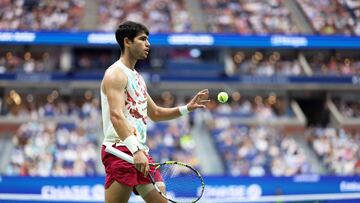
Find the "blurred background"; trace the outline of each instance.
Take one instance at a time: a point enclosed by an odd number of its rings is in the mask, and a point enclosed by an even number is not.
[[[104,202],[104,172],[99,153],[103,137],[102,130],[99,87],[105,69],[120,57],[120,51],[112,33],[122,21],[131,20],[144,23],[150,30],[151,51],[148,59],[138,62],[137,68],[147,82],[149,93],[159,106],[169,107],[185,104],[200,89],[209,88],[212,101],[206,110],[199,110],[173,121],[156,123],[150,122],[148,126],[148,144],[155,161],[178,160],[194,165],[204,176],[206,187],[202,202],[360,202],[360,37],[360,0],[352,0],[113,0],[0,0],[0,202]],[[219,104],[215,97],[219,91],[228,91],[230,98],[226,104]],[[138,197],[133,196],[130,202],[142,202]]]

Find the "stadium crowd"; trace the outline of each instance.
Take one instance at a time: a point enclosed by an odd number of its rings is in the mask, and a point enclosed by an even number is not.
[[[0,2],[0,30],[75,30],[73,31],[80,30],[81,26],[81,22],[85,12],[84,8],[85,0],[73,0],[57,2],[58,1],[36,0],[4,0]]]
[[[287,104],[285,99],[272,94],[267,97],[260,96],[246,97],[234,93],[230,102],[226,104],[219,104],[213,103],[209,108],[209,113],[206,119],[207,127],[224,162],[227,174],[237,176],[241,175],[252,176],[262,176],[266,175],[283,176],[288,176],[306,173],[311,173],[311,168],[307,161],[303,152],[291,135],[285,132],[280,128],[272,127],[265,124],[256,124],[252,125],[242,124],[238,124],[238,120],[242,118],[253,118],[260,121],[273,120],[281,118],[290,118],[294,116]]]
[[[248,95],[241,95],[240,92],[233,92],[230,99],[228,103],[224,104],[220,104],[215,102],[216,101],[211,101],[208,108],[212,115],[216,117],[223,117],[222,121],[229,120],[225,123],[230,123],[230,119],[241,118],[250,118],[263,119],[265,120],[270,119],[274,119],[284,117],[293,117],[294,114],[289,106],[288,102],[283,98],[281,96],[277,96],[275,93],[271,93],[267,96],[259,95],[254,96]],[[215,125],[222,125],[220,121]]]
[[[84,176],[97,174],[98,161],[98,147],[99,143],[98,136],[101,124],[98,118],[101,116],[98,98],[93,97],[90,91],[85,92],[84,98],[71,98],[61,97],[56,90],[47,96],[30,94],[22,95],[13,90],[11,90],[7,98],[7,105],[3,111],[4,116],[8,118],[28,118],[28,122],[22,123],[18,128],[12,139],[13,143],[13,151],[10,158],[10,163],[6,169],[5,174],[10,175],[33,176]],[[47,119],[43,122],[37,120],[41,118]],[[57,117],[60,120],[52,120]],[[70,120],[65,118],[71,118]]]
[[[234,72],[233,74],[242,75],[268,76],[279,75],[305,75],[304,71],[296,57],[288,57],[282,58],[283,56],[279,52],[275,51],[270,54],[266,54],[259,51],[252,54],[247,54],[241,51],[237,51],[233,53]]]
[[[185,0],[147,0],[143,1],[137,0],[113,1],[109,0],[100,0],[98,11],[98,25],[97,29],[103,31],[113,31],[121,21],[130,20],[145,23],[149,28],[151,33],[168,32],[187,32],[191,31],[191,26],[190,17],[186,8],[185,7]]]
[[[311,169],[303,151],[298,146],[292,136],[286,134],[279,129],[268,126],[231,125],[226,127],[210,129],[215,142],[219,151],[223,158],[228,174],[235,176],[243,175],[244,176],[263,176],[267,175],[280,176],[293,176],[293,175],[310,173]]]
[[[61,56],[61,52],[37,51],[29,51],[19,50],[17,51],[2,51],[0,54],[0,73],[32,73],[55,72],[77,72],[82,73],[101,72],[111,65],[116,59],[119,53],[113,50],[102,50],[100,54],[92,50],[87,50],[75,51],[71,56],[69,69],[63,68]],[[278,75],[289,76],[298,76],[305,75],[304,67],[300,62],[298,58],[294,56],[287,56],[275,50],[270,54],[259,51],[252,53],[248,53],[243,50],[239,50],[231,52],[232,60],[232,70],[227,74],[232,76],[237,75],[270,76]],[[179,53],[165,56],[161,58],[154,57],[140,63],[138,66],[141,70],[146,72],[171,74],[173,72],[179,75],[179,67],[183,70],[193,70],[193,74],[206,75],[213,72],[216,76],[220,76],[226,72],[227,66],[220,62],[212,61],[207,60],[207,57],[219,57],[216,55],[212,54],[199,58],[195,58],[188,53],[194,50],[184,50],[188,55],[179,55]],[[342,54],[339,52],[331,54],[320,51],[316,53],[303,51],[306,60],[313,75],[360,75],[360,57],[356,54]],[[160,68],[156,63],[161,63]]]
[[[307,60],[311,68],[314,75],[359,75],[360,73],[360,59],[358,56],[354,55],[347,55],[343,54],[340,52],[338,52],[331,54],[324,52],[316,52],[318,53],[310,54],[307,56]]]
[[[344,117],[348,119],[354,119],[360,118],[360,103],[358,98],[352,98],[350,99],[344,98],[340,99],[335,99],[333,100],[339,111],[342,115]]]
[[[257,118],[263,121],[268,120],[275,120],[282,117],[291,118],[293,115],[291,111],[283,111],[289,108],[283,108],[282,114],[278,111],[277,105],[269,105],[265,108],[258,95],[253,102],[246,100],[238,102],[231,101],[227,104],[218,104],[212,103],[209,109],[210,114],[205,117],[207,121],[207,127],[213,138],[216,147],[224,162],[227,174],[238,176],[238,175],[261,176],[267,175],[282,176],[290,176],[300,174],[311,174],[316,173],[312,168],[308,159],[293,137],[297,134],[287,132],[281,127],[276,127],[265,124],[241,124],[237,121],[242,118]],[[355,129],[337,129],[329,127],[308,127],[303,134],[306,138],[310,147],[319,158],[320,162],[327,170],[323,173],[338,175],[355,175],[360,173],[360,155],[359,151],[360,135],[360,131]],[[347,118],[359,118],[359,104],[356,100],[347,99],[334,102],[342,115]],[[280,101],[283,105],[284,101],[277,99],[276,103]],[[270,97],[264,101],[268,102]]]
[[[294,21],[294,17],[286,5],[284,0],[263,1],[259,0],[254,1],[246,0],[242,1],[226,0],[217,1],[213,0],[199,0],[201,11],[206,16],[203,23],[207,25],[207,31],[212,32],[252,34],[297,34],[302,33]],[[152,33],[167,32],[189,32],[193,30],[193,24],[192,15],[184,0],[148,0],[144,1],[136,0],[115,1],[107,0],[92,2],[97,8],[97,17],[96,22],[92,23],[92,27],[85,29],[107,31],[113,31],[119,23],[125,20],[132,20],[146,23]],[[84,0],[73,0],[60,2],[43,0],[18,0],[14,1],[6,0],[0,2],[0,30],[67,30],[76,31],[84,29],[86,8]],[[315,33],[324,34],[344,34],[348,35],[359,34],[359,27],[358,19],[360,15],[358,3],[351,0],[321,0],[316,2],[309,0],[297,0],[300,9],[311,25]]]
[[[309,21],[313,27],[316,33],[329,35],[336,34],[342,34],[349,35],[353,34],[353,28],[355,24],[355,20],[351,16],[350,14],[341,2],[337,0],[336,1],[328,0],[313,1],[309,0],[297,0],[299,5],[307,16]]]
[[[13,72],[33,73],[46,72],[59,70],[59,54],[55,54],[47,52],[35,52],[25,51],[27,52],[19,51],[9,51],[5,52],[0,52],[0,73],[15,73]]]
[[[316,153],[329,171],[330,174],[337,175],[360,175],[360,152],[359,148],[360,140],[360,132],[356,130],[334,129],[336,128],[327,127],[329,128],[309,128],[306,135],[310,145],[311,145]]]
[[[73,96],[60,96],[58,92],[54,91],[47,95],[20,94],[15,91],[10,91],[5,101],[6,105],[2,110],[2,115],[8,118],[29,118],[28,122],[21,124],[13,137],[13,151],[4,175],[45,176],[79,176],[96,175],[100,173],[97,151],[101,143],[101,136],[100,110],[98,98],[90,91],[85,91],[83,95]],[[242,96],[238,93],[234,93],[227,104],[218,104],[214,101],[209,104],[206,119],[206,125],[214,141],[215,146],[222,157],[227,174],[236,175],[262,176],[266,175],[285,176],[314,173],[312,168],[303,151],[294,139],[292,134],[279,127],[272,127],[265,124],[237,124],[237,120],[241,118],[250,118],[262,120],[272,120],[282,118],[290,118],[294,116],[287,103],[282,97],[271,93],[268,97],[260,96]],[[304,133],[310,145],[331,174],[346,175],[360,174],[359,153],[359,131],[346,131],[342,129],[338,130],[331,128],[310,128]],[[191,130],[193,123],[191,116],[186,116],[170,122],[148,123],[148,144],[154,159],[161,161],[170,160],[179,160],[199,167],[199,161],[194,151],[195,143],[191,134]],[[167,91],[154,98],[159,105],[167,107],[173,106],[178,102],[176,96]],[[356,113],[358,109],[356,104],[347,106],[343,110],[341,105],[339,109],[346,117],[359,117]],[[35,121],[43,117],[47,118],[47,122]],[[61,120],[50,120],[56,117]],[[343,101],[344,105],[350,101]],[[69,118],[62,121],[61,118]]]
[[[282,0],[265,1],[257,0],[253,1],[249,0],[241,1],[223,0],[219,1],[211,0],[201,0],[202,7],[207,17],[208,29],[209,32],[235,33],[252,34],[264,34],[273,33],[277,34],[281,33],[286,34],[291,34],[300,33],[300,32],[295,25],[291,17],[291,14],[284,5],[284,1]]]
[[[6,167],[5,175],[35,176],[89,176],[102,174],[102,170],[99,170],[98,151],[102,141],[101,120],[97,119],[101,116],[99,100],[91,91],[85,91],[83,95],[71,96],[61,96],[56,90],[47,95],[20,94],[13,90],[7,97],[7,103],[2,113],[6,118],[29,118],[29,121],[20,125],[13,137],[12,141],[14,146],[10,158],[10,164]],[[190,131],[189,117],[182,117],[183,118],[171,122],[157,123],[149,122],[148,131],[148,145],[155,160],[177,160],[190,163],[197,168],[198,162],[194,152],[194,143]],[[173,106],[175,101],[173,95],[165,91],[162,96],[157,98],[160,105],[167,106]],[[38,118],[47,118],[45,122],[38,121]],[[59,118],[57,120],[50,121],[54,118]]]

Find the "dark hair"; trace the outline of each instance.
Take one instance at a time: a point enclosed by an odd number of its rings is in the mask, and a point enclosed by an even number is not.
[[[145,25],[131,21],[126,21],[122,23],[118,26],[118,27],[115,34],[116,39],[120,47],[122,52],[124,51],[124,40],[126,37],[132,41],[139,33],[143,32],[147,35],[149,35],[149,31],[147,27]]]

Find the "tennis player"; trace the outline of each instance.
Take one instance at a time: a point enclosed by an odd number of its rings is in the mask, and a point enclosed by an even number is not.
[[[207,89],[199,91],[191,100],[187,105],[171,108],[165,108],[157,106],[148,93],[146,85],[142,77],[136,70],[135,66],[138,60],[146,59],[150,50],[150,45],[148,37],[149,33],[148,29],[143,25],[135,22],[127,21],[117,27],[115,36],[121,50],[121,54],[120,59],[111,65],[105,72],[101,85],[101,101],[103,125],[104,140],[102,148],[102,161],[105,167],[106,178],[105,183],[105,199],[107,203],[127,203],[133,190],[136,194],[140,194],[147,203],[158,203],[167,202],[155,189],[147,175],[150,171],[155,170],[147,164],[153,163],[153,159],[148,154],[149,150],[146,144],[147,124],[148,118],[154,121],[170,120],[186,114],[198,108],[205,108],[209,101],[208,97],[209,93]],[[134,157],[134,165],[105,152],[105,146],[110,145]],[[160,185],[160,190],[165,193],[165,187],[160,174],[158,172],[153,179]]]

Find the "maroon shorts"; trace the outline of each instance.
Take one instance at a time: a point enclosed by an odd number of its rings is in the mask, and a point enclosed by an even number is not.
[[[144,174],[140,172],[135,168],[133,164],[127,162],[109,153],[105,152],[105,147],[103,144],[101,152],[102,160],[105,170],[106,175],[105,184],[105,190],[115,181],[122,184],[132,187],[142,184],[152,183],[151,182],[149,177],[144,177]],[[119,146],[115,147],[115,143],[113,146],[123,152],[131,155],[131,152],[124,146]],[[155,181],[158,182],[164,181],[163,180],[159,171],[156,171],[154,177],[153,175]],[[153,174],[156,167],[151,166],[149,172],[149,173]],[[153,159],[147,154],[146,155],[150,163],[154,163]]]

